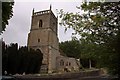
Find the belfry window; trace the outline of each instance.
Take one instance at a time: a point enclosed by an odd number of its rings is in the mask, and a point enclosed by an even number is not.
[[[42,27],[43,23],[42,20],[39,20],[39,27]]]
[[[40,39],[38,39],[38,42],[40,42]]]

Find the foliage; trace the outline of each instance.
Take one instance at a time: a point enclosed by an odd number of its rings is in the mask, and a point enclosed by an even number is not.
[[[2,31],[0,31],[1,34],[3,30],[4,32],[7,24],[8,25],[9,24],[8,21],[13,15],[13,9],[12,11],[14,3],[15,2],[2,2]]]
[[[88,69],[89,65],[89,60],[88,62],[89,59],[93,61],[92,62],[93,64],[91,65],[95,67],[96,62],[95,64],[96,60],[95,59],[96,57],[92,55],[91,56],[91,52],[93,53],[93,52],[92,50],[90,53],[90,49],[93,48],[92,46],[86,43],[81,40],[82,41],[77,40],[73,39],[75,40],[67,41],[59,43],[59,47],[61,51],[62,50],[65,55],[69,57],[79,58],[83,67],[85,68],[86,66]]]
[[[2,58],[3,56],[2,61],[3,61],[2,64],[2,69],[3,71],[2,71],[4,75],[4,71],[6,71],[9,73],[7,74],[17,74],[15,73],[23,74],[25,72],[26,74],[33,73],[38,73],[40,71],[40,67],[42,63],[43,55],[40,50],[36,50],[36,51],[32,49],[28,50],[28,47],[24,46],[26,47],[20,47],[18,50],[18,46],[17,42],[16,44],[13,44],[13,43],[8,46],[7,47],[3,41],[2,48],[3,46],[2,51],[3,49]]]
[[[120,74],[118,71],[120,70],[119,67],[120,66],[118,61],[119,59],[120,53],[120,23],[120,2],[85,2],[79,7],[76,8],[83,10],[85,12],[81,14],[79,12],[75,13],[64,12],[62,9],[60,12],[60,16],[62,19],[60,24],[65,26],[67,31],[67,28],[72,28],[77,33],[74,33],[75,35],[78,34],[81,36],[81,40],[86,43],[85,45],[86,49],[82,52],[86,51],[86,53],[89,53],[90,53],[91,57],[97,56],[95,57],[98,58],[98,59],[100,63],[98,64],[102,67],[107,67],[113,74],[117,74],[120,75]],[[84,55],[86,56],[90,55],[88,54]],[[87,47],[89,50],[89,52],[88,52]]]
[[[79,58],[81,53],[81,46],[79,42],[80,41],[74,40],[70,41],[67,41],[59,43],[59,47],[61,51],[62,50],[65,55],[66,53],[66,56],[70,57]]]

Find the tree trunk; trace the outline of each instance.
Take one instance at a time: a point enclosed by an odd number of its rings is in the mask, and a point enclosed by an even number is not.
[[[89,58],[89,67],[91,70],[91,60]]]

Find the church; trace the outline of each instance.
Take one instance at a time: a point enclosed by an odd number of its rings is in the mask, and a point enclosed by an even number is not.
[[[73,71],[79,71],[80,63],[77,59],[73,58],[65,57],[67,56],[62,56],[59,49],[59,45],[58,32],[58,19],[54,14],[51,9],[51,5],[49,10],[45,10],[37,12],[34,11],[34,8],[32,14],[31,26],[30,33],[28,35],[28,40],[27,45],[28,47],[36,50],[37,49],[39,49],[43,54],[43,59],[41,69],[41,71],[46,71],[48,73],[58,72]]]

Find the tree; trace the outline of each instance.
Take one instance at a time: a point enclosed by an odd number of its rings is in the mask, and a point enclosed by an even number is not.
[[[65,13],[62,9],[60,12],[60,17],[62,18],[61,25],[65,25],[67,31],[67,28],[72,28],[76,33],[74,34],[78,34],[81,35],[82,38],[80,39],[86,40],[88,43],[93,44],[98,44],[99,47],[97,48],[100,52],[97,53],[98,58],[101,58],[100,62],[103,63],[104,67],[106,67],[114,74],[120,75],[120,73],[117,71],[120,71],[120,66],[118,60],[119,60],[120,44],[120,10],[120,2],[88,2],[90,3],[86,2],[82,4],[81,7],[76,7],[79,9],[85,10],[83,11],[86,12],[82,14],[76,13],[68,13],[70,12]],[[91,51],[93,50],[91,49],[90,49]],[[102,49],[104,50],[101,50]]]
[[[81,46],[79,41],[77,40],[73,40],[71,41],[67,41],[59,43],[59,47],[61,51],[62,50],[65,55],[69,57],[80,58],[81,50]]]
[[[40,66],[42,65],[43,53],[42,55],[41,51],[36,50],[32,49],[28,50],[28,47],[24,46],[26,47],[20,47],[19,50],[20,60],[21,58],[18,72],[19,73],[21,74],[25,72],[26,74],[33,73],[31,74],[35,73],[38,73],[40,70]]]
[[[2,42],[2,73],[3,75],[5,71],[7,71],[8,58],[8,55],[6,53],[6,47],[5,42]]]
[[[23,47],[24,46],[20,47],[18,53],[20,57],[20,60],[18,72],[19,74],[23,74],[24,72],[27,73],[28,68],[30,60],[30,53],[29,55],[28,47],[25,46]]]
[[[6,71],[10,74],[15,74],[17,72],[18,64],[19,66],[18,60],[19,62],[17,54],[18,52],[18,44],[16,43],[17,44],[12,44],[9,46],[5,46],[5,42],[2,46],[3,47],[2,51],[3,49],[2,56],[2,62],[3,66],[2,64],[3,70],[3,75],[5,70]]]
[[[2,30],[0,32],[1,34],[3,30],[4,32],[7,24],[8,26],[8,21],[13,15],[13,9],[12,11],[14,3],[15,2],[2,2]]]
[[[43,54],[38,48],[36,51],[36,64],[35,68],[34,73],[38,73],[40,70],[42,63],[43,58]]]
[[[91,45],[91,44],[84,42],[86,41],[79,40],[81,41],[77,40],[73,39],[75,40],[67,41],[59,43],[59,46],[60,50],[65,54],[62,54],[62,55],[75,58],[79,58],[83,67],[86,68],[90,67],[91,69],[91,65],[93,67],[95,67],[95,61],[96,63],[95,56],[95,55],[93,57],[93,52],[95,54],[95,52],[93,51],[96,47],[95,45]],[[91,61],[94,62],[94,64],[91,64]],[[89,49],[93,48],[92,49],[92,50]]]
[[[40,67],[42,64],[43,55],[40,50],[38,50],[30,49],[29,51],[28,47],[24,46],[23,48],[23,46],[18,49],[18,45],[17,43],[13,44],[15,43],[11,43],[11,44],[6,46],[4,42],[2,42],[2,52],[3,50],[2,55],[2,72],[4,76],[4,72],[7,71],[8,74],[17,74],[15,73],[23,74],[25,72],[26,74],[33,73],[31,74],[36,73],[38,73],[40,71]]]

